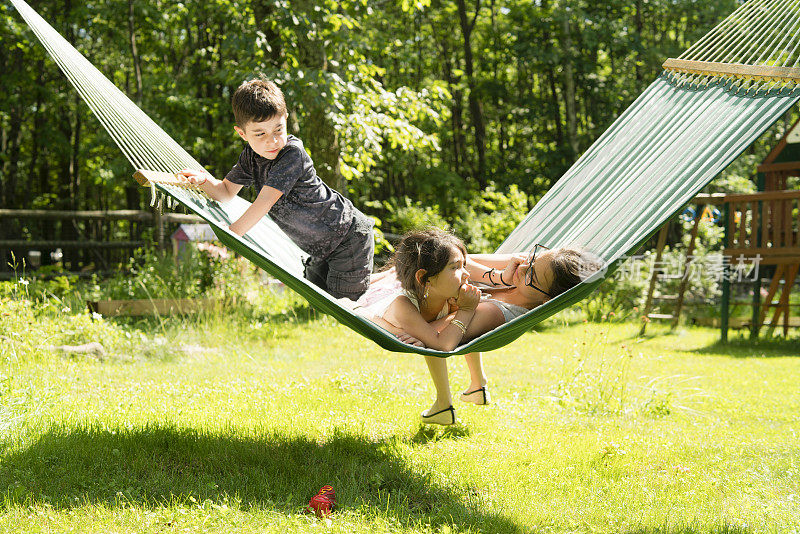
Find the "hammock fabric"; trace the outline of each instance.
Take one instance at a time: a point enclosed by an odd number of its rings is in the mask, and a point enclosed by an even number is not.
[[[664,63],[665,70],[560,179],[497,250],[501,253],[528,251],[535,242],[554,248],[567,245],[581,245],[608,261],[608,270],[595,274],[576,287],[504,325],[447,353],[403,344],[390,333],[358,315],[303,278],[302,253],[267,216],[243,238],[230,233],[226,227],[244,212],[249,203],[239,197],[223,205],[209,199],[197,189],[178,185],[172,176],[182,168],[204,169],[22,0],[11,0],[135,168],[167,174],[161,181],[150,172],[139,173],[139,178],[205,219],[226,246],[249,259],[308,300],[311,305],[388,350],[443,356],[496,349],[512,341],[549,316],[585,298],[621,263],[726,167],[800,99],[798,57],[800,21],[798,4],[792,0],[751,0],[740,7],[681,56]]]

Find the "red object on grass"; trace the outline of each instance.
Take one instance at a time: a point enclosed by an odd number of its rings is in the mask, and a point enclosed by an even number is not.
[[[319,491],[309,502],[307,509],[308,512],[315,513],[317,516],[322,517],[331,513],[336,504],[335,493],[331,485],[324,485]]]

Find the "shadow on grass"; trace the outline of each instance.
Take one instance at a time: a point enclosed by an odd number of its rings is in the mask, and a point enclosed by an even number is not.
[[[717,341],[705,347],[692,351],[698,354],[727,356],[737,358],[764,357],[791,357],[800,355],[800,339],[763,339],[751,340],[746,337],[738,337],[725,342]]]
[[[189,429],[160,426],[114,431],[99,429],[68,429],[55,427],[26,449],[6,456],[0,467],[0,487],[5,489],[6,504],[49,505],[58,509],[68,509],[88,503],[100,503],[112,507],[132,504],[142,506],[168,505],[175,502],[232,501],[243,509],[266,509],[288,514],[298,513],[323,484],[330,484],[335,488],[340,509],[356,511],[367,516],[386,515],[410,526],[422,522],[434,526],[455,524],[465,531],[474,528],[491,532],[524,532],[526,528],[503,516],[483,511],[484,505],[475,498],[434,482],[436,474],[412,469],[396,450],[393,441],[373,441],[358,436],[337,434],[322,444],[305,438],[279,435],[241,437],[233,433],[211,434]]]
[[[638,529],[630,531],[624,531],[624,534],[749,534],[754,531],[747,527],[732,525],[721,525],[723,526],[709,528],[707,527],[697,528],[690,526],[659,527],[651,528]]]
[[[470,434],[469,427],[459,424],[439,428],[432,425],[420,425],[420,427],[412,438],[411,442],[416,445],[424,445],[428,443],[441,441],[448,439],[454,439],[468,437]]]

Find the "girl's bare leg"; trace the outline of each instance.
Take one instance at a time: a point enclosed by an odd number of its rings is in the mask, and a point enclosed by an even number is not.
[[[470,382],[465,392],[471,392],[479,389],[487,384],[488,380],[484,371],[481,352],[475,352],[464,355],[468,367],[470,378]]]
[[[427,365],[436,391],[436,399],[431,407],[423,415],[432,414],[448,408],[452,405],[452,400],[447,367],[447,360],[444,358],[440,358],[432,356],[424,356]]]

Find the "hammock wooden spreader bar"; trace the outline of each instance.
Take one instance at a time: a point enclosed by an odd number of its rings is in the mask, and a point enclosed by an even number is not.
[[[794,67],[784,67],[757,65],[730,64],[704,61],[692,61],[670,58],[665,61],[662,66],[666,70],[672,72],[698,75],[702,76],[751,80],[758,80],[772,82],[800,83],[800,68]]]
[[[134,180],[142,186],[152,186],[157,183],[159,184],[168,185],[185,189],[190,190],[200,196],[210,200],[210,197],[198,186],[190,183],[185,179],[180,177],[175,173],[171,173],[156,171],[141,169],[137,169],[133,176]]]
[[[743,89],[748,93],[762,91],[796,89],[800,83],[800,19],[798,15],[800,0],[751,0],[738,7],[735,11],[677,58],[667,60],[663,65],[668,80],[677,85],[704,86],[712,84],[720,84],[739,93]]]

